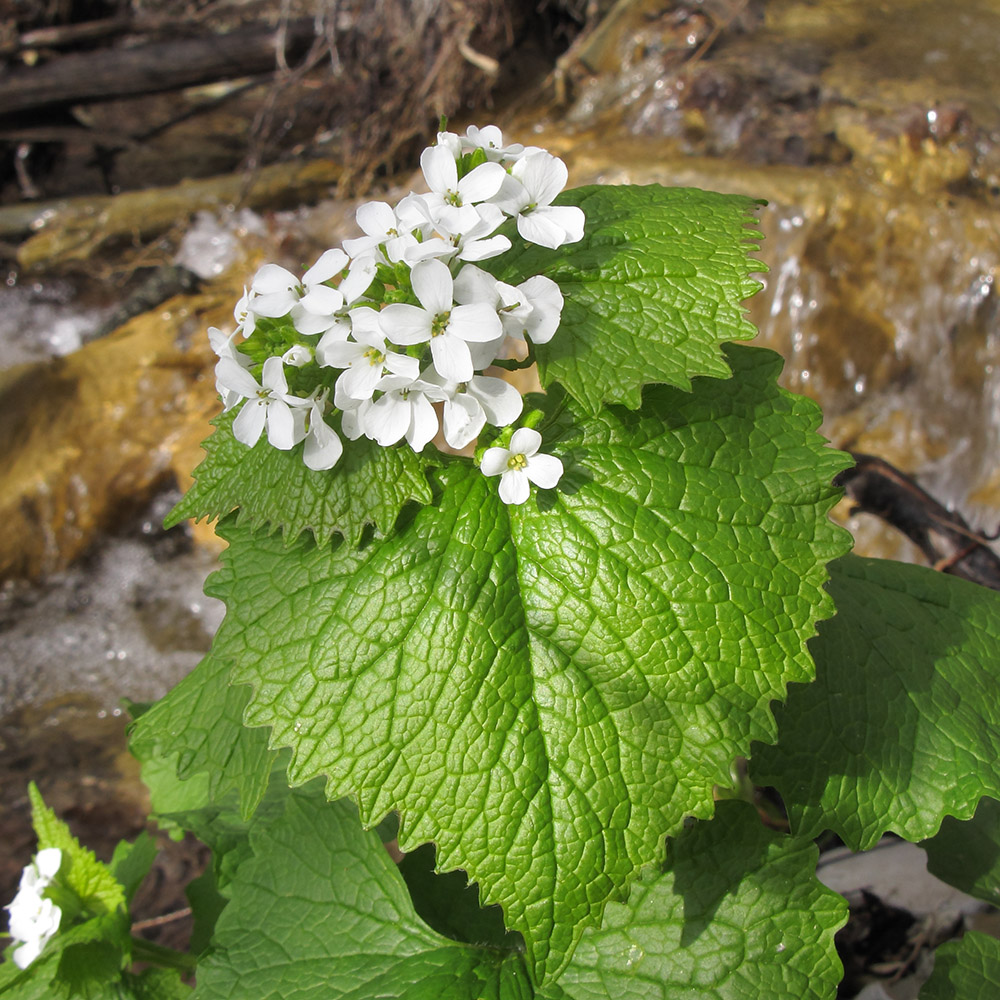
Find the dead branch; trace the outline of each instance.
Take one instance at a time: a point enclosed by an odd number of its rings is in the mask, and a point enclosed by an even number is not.
[[[837,476],[835,481],[855,504],[853,511],[874,514],[911,539],[922,551],[935,569],[957,576],[1000,591],[1000,559],[988,545],[989,538],[971,528],[960,514],[950,511],[927,493],[911,478],[880,458],[866,454],[852,453],[857,465]]]

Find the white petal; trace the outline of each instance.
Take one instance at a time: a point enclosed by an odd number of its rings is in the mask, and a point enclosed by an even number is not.
[[[322,315],[327,314],[331,315],[336,312],[342,307],[344,300],[340,291],[326,285],[314,285],[299,301],[299,306],[309,312]]]
[[[378,314],[380,329],[386,339],[396,344],[407,345],[427,342],[431,337],[431,329],[434,316],[431,312],[413,305],[402,303],[395,303],[387,306]]]
[[[349,262],[348,256],[342,249],[334,248],[324,252],[312,267],[307,270],[303,276],[302,284],[308,288],[313,285],[317,285],[330,280],[347,266]]]
[[[532,202],[540,206],[549,205],[565,186],[568,178],[568,171],[563,161],[549,153],[543,152],[523,157],[512,167],[511,174],[521,182],[530,194]]]
[[[278,318],[287,315],[298,300],[297,294],[290,290],[286,289],[271,293],[259,295],[253,298],[250,303],[250,309],[257,317]]]
[[[429,188],[433,191],[444,194],[450,191],[456,191],[458,187],[457,164],[454,156],[446,146],[434,146],[423,149],[420,159],[420,164]]]
[[[384,366],[388,371],[406,378],[411,381],[417,378],[419,373],[419,361],[415,358],[395,352],[386,352]]]
[[[472,261],[485,260],[499,255],[511,247],[510,239],[500,234],[486,239],[476,240],[464,246],[458,255],[459,260]]]
[[[363,295],[368,290],[376,273],[376,264],[373,256],[361,256],[354,260],[347,275],[341,282],[337,289],[343,298],[344,302],[350,305]]]
[[[389,231],[397,226],[395,213],[387,202],[371,201],[359,206],[356,213],[356,220],[361,229],[370,237],[377,237],[380,242],[389,235]]]
[[[495,204],[506,214],[510,216],[515,216],[524,208],[532,202],[532,197],[522,183],[514,176],[506,174],[497,193],[490,201]]]
[[[215,373],[217,384],[246,398],[254,397],[262,388],[248,371],[232,358],[220,358],[215,367]]]
[[[511,454],[508,449],[500,447],[492,447],[487,449],[482,458],[480,466],[481,472],[486,476],[490,476],[499,475],[507,470],[507,464]]]
[[[477,400],[468,393],[459,393],[445,403],[443,410],[443,428],[445,439],[452,448],[462,449],[478,436],[486,421],[486,414]]]
[[[447,328],[447,335],[478,343],[486,343],[496,340],[503,332],[501,321],[493,307],[482,302],[456,306],[452,309]]]
[[[267,432],[269,444],[280,450],[286,451],[292,448],[297,442],[295,423],[291,409],[281,400],[272,399],[267,408]]]
[[[528,479],[541,488],[547,489],[555,487],[562,475],[564,470],[562,462],[559,458],[545,454],[537,454],[530,458],[524,471]]]
[[[351,310],[348,315],[351,326],[352,335],[359,342],[384,349],[384,339],[380,326],[380,313],[378,309],[365,306],[360,306]]]
[[[484,201],[496,195],[500,189],[504,178],[508,175],[505,170],[499,163],[487,162],[476,167],[458,182],[458,189],[462,203],[467,204]]]
[[[284,366],[280,357],[270,357],[263,363],[262,374],[262,386],[279,394],[285,394],[288,390],[287,382],[284,372]]]
[[[532,428],[518,428],[512,435],[509,447],[510,452],[515,455],[522,454],[529,458],[537,452],[542,440],[541,435]]]
[[[431,340],[431,352],[434,366],[441,375],[448,379],[460,382],[465,382],[472,378],[474,371],[469,347],[462,339],[446,334],[435,337]]]
[[[520,416],[523,408],[523,400],[519,391],[512,385],[501,379],[488,376],[475,376],[468,384],[468,393],[478,401],[484,411],[486,417],[492,425],[500,427],[508,426]]]
[[[416,452],[421,452],[428,442],[432,440],[438,430],[438,420],[436,412],[430,402],[422,394],[410,395],[410,426],[405,436],[412,449]]]
[[[257,443],[263,430],[267,414],[267,405],[262,399],[251,399],[246,402],[234,420],[232,427],[233,433],[236,439],[247,446],[252,447]]]
[[[382,365],[373,365],[366,359],[361,359],[343,373],[338,379],[337,386],[342,386],[344,392],[350,397],[360,400],[370,400],[378,382],[382,375]]]
[[[497,289],[497,280],[485,271],[471,264],[466,264],[454,279],[453,294],[455,302],[465,304],[476,302],[484,302],[494,307],[498,300]]]
[[[433,316],[450,310],[453,304],[453,280],[447,265],[438,260],[433,259],[420,262],[413,267],[410,276],[413,289],[422,306]]]
[[[407,263],[413,265],[425,260],[444,258],[452,256],[457,252],[457,247],[439,237],[433,237],[420,242],[414,241],[403,248],[402,258]]]
[[[337,463],[343,452],[343,445],[339,437],[320,416],[314,414],[309,434],[306,438],[303,453],[303,460],[306,466],[315,471],[322,471],[330,469]]]
[[[373,404],[366,417],[366,432],[384,447],[394,444],[403,438],[410,426],[410,404],[394,395],[386,394]]]
[[[475,372],[486,368],[496,359],[500,356],[506,339],[504,335],[492,341],[481,343],[470,342],[469,346]]]
[[[264,264],[256,273],[251,284],[251,289],[262,296],[289,290],[299,286],[299,279],[288,270],[275,264]]]
[[[537,275],[518,285],[531,305],[531,311],[524,321],[524,331],[535,344],[547,343],[552,337],[559,326],[564,300],[558,285],[550,279],[542,275]]]
[[[336,339],[326,340],[329,335],[325,335],[318,344],[316,351],[318,363],[322,366],[327,367],[347,368],[362,361],[365,346],[338,336]]]
[[[508,469],[501,477],[499,488],[499,496],[504,503],[518,505],[524,503],[530,495],[530,486],[527,476],[520,470]]]
[[[46,884],[52,880],[58,872],[61,865],[62,851],[58,848],[53,847],[40,850],[37,854],[34,862],[39,874]]]

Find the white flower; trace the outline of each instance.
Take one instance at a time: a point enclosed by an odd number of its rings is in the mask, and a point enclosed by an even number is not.
[[[362,204],[356,211],[356,219],[365,236],[343,241],[344,249],[353,256],[372,251],[381,245],[384,249],[384,257],[390,262],[395,263],[402,259],[406,250],[418,243],[416,232],[423,236],[429,222],[429,209],[425,209],[423,196],[411,193],[400,201],[394,208],[387,203],[374,201]]]
[[[272,263],[262,266],[256,273],[251,284],[247,307],[248,311],[259,317],[277,318],[287,315],[298,300],[299,279],[287,269]]]
[[[539,151],[523,157],[515,163],[497,195],[491,199],[507,214],[517,217],[518,232],[526,241],[552,249],[583,239],[585,216],[580,208],[573,206],[556,207],[550,204],[565,186],[568,176],[567,168],[562,160],[544,151]]]
[[[310,396],[303,399],[291,396],[288,402],[296,408],[294,414],[297,424],[301,423],[301,435],[304,440],[303,461],[306,466],[315,471],[323,471],[332,468],[339,460],[343,452],[343,445],[337,434],[326,422],[324,417],[329,389],[316,388]]]
[[[36,858],[23,870],[18,891],[11,903],[5,907],[9,913],[9,932],[12,939],[22,943],[13,953],[14,963],[21,969],[27,968],[40,954],[48,941],[58,931],[62,913],[51,899],[43,898],[42,893],[51,883],[58,872],[63,857],[59,848],[47,848],[38,852]]]
[[[495,377],[475,375],[467,382],[458,382],[445,379],[432,369],[421,374],[423,381],[439,386],[444,396],[442,425],[445,439],[452,448],[462,449],[476,438],[487,421],[492,425],[502,427],[511,424],[520,416],[523,406],[522,397],[516,388],[503,380]]]
[[[499,490],[500,499],[506,504],[522,504],[529,498],[531,482],[544,489],[554,488],[563,474],[563,464],[557,457],[538,453],[542,436],[532,428],[520,428],[512,434],[509,448],[491,447],[484,453],[481,464],[481,470],[485,476],[501,475]]]
[[[302,367],[310,363],[313,358],[313,351],[311,347],[301,344],[294,344],[279,357],[284,364],[294,367]]]
[[[335,312],[324,317],[315,323],[314,331],[323,335],[316,348],[317,359],[321,365],[326,346],[333,343],[345,342],[354,327],[348,308],[359,301],[370,285],[376,273],[376,264],[373,256],[367,255],[355,259],[351,264],[348,273],[341,282],[337,290],[342,300],[342,306]]]
[[[317,359],[321,366],[344,368],[336,383],[336,391],[356,400],[370,400],[385,371],[410,378],[416,378],[419,372],[419,362],[414,358],[389,350],[379,326],[380,314],[372,309],[362,306],[351,313],[353,324],[352,332],[353,340],[329,341],[324,337],[317,346]]]
[[[490,161],[513,160],[523,156],[526,151],[524,145],[516,143],[504,146],[502,131],[496,125],[490,125],[480,128],[471,124],[461,138],[463,146],[472,149],[481,148]]]
[[[439,236],[415,243],[405,251],[404,259],[411,263],[430,258],[449,259],[456,257],[461,260],[471,261],[482,260],[496,256],[510,248],[510,239],[501,235],[492,235],[505,219],[503,213],[496,205],[485,204],[477,206],[469,205],[458,207],[444,205],[436,214],[435,223]]]
[[[237,393],[247,399],[233,423],[233,433],[237,440],[251,447],[256,444],[266,425],[268,440],[271,445],[281,450],[290,450],[302,437],[289,405],[290,398],[281,358],[271,357],[264,362],[261,383],[257,382],[251,374],[230,358],[221,358],[215,369],[217,381],[225,390]]]
[[[236,350],[232,344],[238,330],[228,335],[214,327],[209,327],[208,332],[210,344],[217,355],[221,358],[228,358],[236,362],[241,367],[246,369],[253,365],[252,358]],[[222,398],[224,413],[236,405],[245,396],[224,386],[216,379],[216,390]]]
[[[336,248],[326,251],[304,274],[300,286],[291,291],[292,299],[286,312],[290,313],[293,325],[301,334],[312,335],[325,332],[332,324],[334,315],[344,305],[344,297],[340,289],[331,287],[326,283],[346,268],[350,260],[343,250]]]
[[[397,344],[408,345],[430,342],[433,363],[438,372],[446,378],[461,382],[471,378],[474,370],[469,343],[488,343],[497,339],[502,332],[500,321],[492,306],[483,302],[455,306],[453,298],[453,280],[447,265],[437,259],[418,262],[411,271],[411,284],[421,306],[399,303],[387,305],[379,315],[380,327],[386,338]]]
[[[437,145],[424,149],[420,159],[421,167],[431,193],[425,197],[433,212],[445,204],[459,207],[485,201],[497,194],[507,173],[500,164],[489,162],[480,164],[459,180],[455,156],[447,146]]]
[[[378,387],[385,393],[364,412],[363,423],[365,433],[383,446],[390,446],[405,437],[414,451],[419,453],[438,431],[438,417],[431,403],[445,398],[438,387],[418,379],[412,379],[389,374],[381,380]]]
[[[518,305],[512,309],[501,309],[500,314],[504,329],[508,336],[523,338],[527,336],[535,344],[548,343],[559,326],[564,300],[558,285],[552,280],[542,275],[536,275],[516,286]]]

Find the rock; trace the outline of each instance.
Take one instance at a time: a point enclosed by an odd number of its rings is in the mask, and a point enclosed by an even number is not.
[[[219,409],[211,371],[215,360],[204,332],[208,326],[232,323],[232,307],[242,288],[243,269],[235,279],[217,283],[200,295],[172,299],[155,311],[138,317],[113,334],[66,356],[5,371],[0,382],[0,437],[6,450],[0,469],[0,517],[6,528],[0,536],[0,578],[42,576],[66,565],[87,550],[98,531],[111,527],[123,512],[143,505],[155,489],[174,478],[184,481],[200,457],[200,441],[207,436],[209,420]]]

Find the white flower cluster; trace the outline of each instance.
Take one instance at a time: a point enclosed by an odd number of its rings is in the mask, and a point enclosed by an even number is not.
[[[9,932],[12,939],[22,944],[13,953],[14,963],[21,969],[27,968],[40,954],[48,940],[58,931],[62,913],[51,899],[43,897],[42,893],[52,882],[58,872],[63,857],[59,848],[47,848],[38,852],[36,858],[23,870],[18,891],[12,902],[5,907],[9,913]]]
[[[217,355],[216,382],[226,410],[242,406],[232,425],[235,438],[252,447],[265,432],[270,445],[285,451],[304,441],[303,460],[313,471],[333,468],[343,452],[342,440],[328,420],[339,412],[341,433],[353,441],[363,436],[389,447],[405,439],[417,453],[441,430],[450,447],[461,450],[477,438],[486,423],[503,428],[513,424],[523,412],[520,392],[504,380],[482,374],[494,361],[517,355],[516,341],[543,344],[552,338],[559,324],[564,299],[554,281],[538,274],[515,287],[497,280],[475,264],[508,251],[511,241],[495,231],[512,217],[523,240],[553,249],[582,238],[585,218],[581,208],[551,205],[568,180],[564,163],[541,148],[505,145],[499,127],[470,127],[463,136],[443,131],[419,159],[429,194],[408,193],[396,206],[370,201],[357,210],[357,221],[365,235],[325,252],[300,278],[276,264],[266,264],[257,273],[235,309],[238,330],[229,336],[213,328],[208,333]],[[525,502],[531,481],[542,487],[554,487],[562,472],[560,460],[537,454],[541,437],[523,427],[510,441],[524,440],[530,451],[504,449],[506,466],[500,470],[496,454],[481,467],[486,475],[502,474],[500,496],[507,503]],[[234,344],[238,333],[248,342],[243,352]]]

